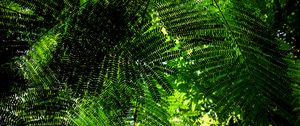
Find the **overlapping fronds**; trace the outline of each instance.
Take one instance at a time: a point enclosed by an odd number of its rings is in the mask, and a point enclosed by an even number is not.
[[[67,125],[69,121],[66,117],[67,117],[68,111],[73,110],[74,104],[75,103],[74,99],[71,94],[72,93],[65,90],[67,89],[55,89],[57,90],[52,89],[50,90],[33,88],[28,90],[28,93],[24,93],[23,96],[20,96],[21,99],[17,110],[20,111],[16,114],[24,120],[24,125]]]
[[[19,98],[23,96],[20,96],[29,86],[34,86],[26,82],[32,83],[41,82],[38,84],[43,85],[45,81],[38,77],[43,77],[41,73],[41,62],[45,62],[48,57],[41,58],[40,56],[47,56],[41,53],[48,52],[44,49],[49,47],[40,47],[43,46],[48,46],[47,42],[41,42],[32,49],[37,52],[29,51],[32,54],[27,57],[20,58],[22,62],[16,63],[17,56],[27,54],[30,47],[37,43],[38,41],[42,41],[41,38],[47,38],[43,35],[64,19],[65,17],[59,16],[64,13],[63,10],[73,9],[76,7],[71,6],[64,8],[65,3],[58,1],[41,1],[5,0],[0,2],[0,20],[1,24],[0,37],[1,47],[0,51],[1,61],[1,103],[1,113],[0,117],[4,119],[0,121],[0,125],[26,125],[26,123],[30,123],[30,119],[35,120],[39,117],[29,113],[26,113],[30,115],[29,120],[22,117],[24,113],[25,109],[19,106],[25,105],[21,104],[24,98]],[[15,92],[11,95],[2,95],[6,92]],[[6,120],[13,120],[17,123],[13,124]],[[10,103],[10,101],[15,101],[15,105]],[[5,67],[6,73],[2,73]],[[6,109],[6,106],[10,106],[10,109]],[[37,97],[33,95],[29,97]],[[31,62],[26,62],[27,59]],[[18,68],[24,69],[22,71]]]
[[[169,115],[163,106],[166,106],[166,103],[162,102],[155,102],[151,97],[149,93],[144,96],[139,97],[141,98],[136,98],[138,99],[136,105],[134,106],[133,121],[134,125],[153,126],[151,125],[163,126],[167,126],[171,125],[168,119],[169,117]]]
[[[158,2],[157,4],[158,8],[157,11],[162,24],[166,27],[168,33],[172,36],[179,39],[179,41],[189,41],[188,45],[189,44],[204,44],[212,42],[218,40],[222,40],[225,38],[219,34],[224,33],[224,26],[218,21],[219,17],[211,10],[209,5],[205,4],[200,4],[194,1],[180,2],[166,1],[164,2]]]
[[[75,3],[68,1],[61,3],[57,1],[26,1],[16,0],[14,4],[17,4],[25,8],[30,10],[30,14],[25,15],[32,17],[24,19],[24,26],[22,25],[21,18],[12,16],[8,18],[16,18],[14,27],[7,26],[14,21],[7,20],[3,22],[4,26],[5,37],[10,36],[12,28],[17,27],[14,31],[35,35],[35,37],[28,36],[31,40],[26,40],[26,45],[34,45],[27,53],[18,60],[17,64],[20,69],[19,73],[22,74],[27,83],[28,89],[18,94],[25,94],[17,97],[23,97],[18,102],[22,108],[13,108],[22,113],[16,115],[24,120],[25,125],[57,125],[66,124],[65,113],[74,102],[57,99],[57,95],[64,94],[64,91],[58,91],[68,88],[73,96],[84,96],[87,94],[99,96],[105,103],[101,104],[105,110],[105,114],[114,121],[118,120],[123,123],[130,105],[130,99],[138,96],[143,95],[145,86],[150,88],[153,97],[156,101],[160,101],[160,95],[156,86],[157,83],[161,85],[166,92],[172,93],[172,88],[168,82],[164,77],[165,73],[174,74],[173,68],[163,63],[180,55],[180,51],[169,50],[175,46],[175,42],[171,41],[166,42],[166,36],[161,32],[161,28],[156,26],[152,26],[151,19],[147,12],[148,2],[141,1],[134,3],[127,1],[87,1],[83,3]],[[26,28],[27,25],[36,29],[42,29],[39,31],[31,31]],[[4,13],[17,13],[8,9]],[[116,114],[109,115],[109,111],[116,111]],[[137,82],[139,79],[146,83]],[[4,41],[9,40],[5,38],[0,39]],[[32,22],[36,20],[41,23]]]
[[[206,85],[211,88],[205,94],[217,96],[216,102],[221,118],[226,117],[233,112],[240,112],[245,124],[263,124],[267,125],[270,123],[278,124],[285,123],[293,123],[291,113],[292,107],[290,103],[291,100],[289,87],[290,83],[287,73],[287,66],[284,61],[285,55],[278,48],[278,42],[267,27],[263,23],[260,19],[251,14],[251,10],[238,3],[234,3],[226,13],[222,12],[218,5],[215,5],[220,12],[219,14],[223,23],[214,20],[209,16],[206,18],[199,18],[195,16],[190,21],[200,22],[196,24],[187,22],[186,28],[180,28],[175,33],[187,33],[192,31],[188,27],[193,28],[203,23],[199,23],[205,19],[209,19],[206,23],[215,24],[210,26],[218,26],[221,30],[214,30],[214,27],[206,27],[207,29],[196,28],[199,31],[193,31],[193,35],[200,34],[206,31],[214,31],[212,32],[207,32],[203,35],[214,36],[211,34],[217,34],[219,39],[210,38],[205,41],[201,40],[196,40],[197,45],[209,42],[209,44],[198,46],[193,45],[187,47],[191,48],[189,53],[192,59],[188,61],[192,65],[195,72],[199,74],[199,84]],[[164,23],[168,24],[174,19],[166,16]],[[174,6],[167,10],[174,10],[179,7]],[[170,26],[175,26],[185,22],[180,22]],[[181,11],[177,11],[174,15],[179,15]],[[177,20],[185,16],[180,16]],[[173,27],[172,30],[177,29]],[[226,32],[222,32],[226,29]],[[170,8],[170,6],[165,7]]]
[[[159,103],[154,101],[151,95],[153,95],[149,91],[145,91],[147,92],[141,96],[137,96],[136,98],[132,98],[128,103],[121,104],[122,100],[121,95],[117,96],[119,101],[107,101],[110,100],[115,100],[116,94],[112,95],[112,93],[108,99],[106,99],[107,92],[102,94],[96,97],[92,97],[87,95],[83,100],[79,102],[77,108],[76,106],[73,112],[72,110],[69,117],[71,121],[70,125],[71,124],[78,125],[134,125],[170,125],[168,118],[168,114],[164,107],[166,107],[167,103],[160,101]],[[125,109],[124,115],[120,115]],[[109,91],[114,89],[108,89]],[[114,92],[119,92],[118,90]],[[128,105],[126,108],[126,104]],[[118,105],[122,105],[118,107]],[[109,106],[106,105],[109,104]]]
[[[135,24],[142,30],[131,30],[132,26],[125,23],[130,21],[129,17],[132,15],[127,15],[126,10],[126,6],[117,6],[119,3],[115,5],[98,3],[90,5],[84,10],[72,19],[67,30],[68,34],[62,38],[63,43],[59,44],[59,48],[54,57],[56,57],[52,63],[53,69],[57,70],[61,81],[65,81],[73,90],[79,94],[81,94],[85,91],[100,93],[101,89],[106,88],[105,79],[111,79],[113,84],[116,83],[116,79],[120,78],[126,85],[139,91],[139,87],[134,85],[134,81],[138,78],[143,77],[148,83],[155,93],[155,87],[152,81],[157,81],[163,86],[166,91],[171,92],[172,89],[166,80],[160,75],[166,72],[172,72],[173,70],[162,62],[171,59],[180,55],[180,51],[170,51],[171,48],[175,46],[175,42],[166,42],[164,36],[158,27],[150,29],[151,23]],[[159,94],[154,94],[156,98]],[[150,19],[144,19],[149,21]]]
[[[25,121],[20,117],[16,115],[16,111],[15,109],[18,104],[16,103],[18,103],[18,99],[15,99],[14,96],[10,96],[5,99],[1,99],[0,102],[0,125],[6,125],[10,126],[17,125],[21,125],[25,123]]]
[[[86,125],[92,126],[101,125],[111,125],[112,123],[105,113],[103,107],[100,105],[103,105],[99,99],[100,98],[88,98],[90,99],[85,99],[80,102],[81,103],[76,103],[78,104],[71,113],[70,113],[68,117],[71,125],[75,125],[79,126]],[[121,123],[114,122],[116,123],[114,124],[118,124],[120,125]],[[113,111],[112,113],[114,113]]]
[[[196,109],[196,99],[206,97],[215,106],[210,108],[217,110],[218,119],[227,120],[230,115],[238,113],[243,125],[265,125],[272,124],[276,125],[285,124],[290,125],[294,124],[290,83],[299,83],[298,69],[297,65],[293,65],[292,60],[287,60],[287,50],[280,49],[280,41],[275,39],[274,32],[258,17],[253,14],[251,8],[235,2],[228,4],[225,11],[213,0],[213,4],[196,0],[163,1],[123,0],[5,0],[0,2],[0,40],[1,44],[0,53],[1,60],[0,75],[5,78],[0,80],[0,86],[8,86],[0,90],[0,125],[139,125],[170,125],[167,112],[161,95],[171,94],[174,90],[166,76],[174,75],[178,72],[175,68],[184,69],[179,71],[190,71],[195,73],[186,74],[179,79],[183,82],[191,82],[192,86],[185,86],[181,83],[181,87],[188,88],[200,95],[194,97],[192,108]],[[171,65],[167,61],[181,57],[173,62],[185,62],[185,66]],[[299,95],[298,86],[294,86],[294,93],[296,97]]]
[[[290,77],[292,81],[292,82],[291,86],[292,84],[293,94],[294,98],[293,103],[294,106],[293,107],[295,112],[298,113],[297,116],[297,120],[298,120],[300,119],[299,113],[300,107],[300,85],[299,87],[300,80],[299,71],[300,73],[299,68],[300,70],[299,65],[299,60],[297,59],[287,59],[286,61],[289,65],[288,74]],[[295,121],[297,122],[299,121],[297,121]]]
[[[76,6],[68,3],[68,1],[63,2],[58,0],[45,0],[41,1],[33,0],[35,1],[17,0],[5,0],[0,2],[0,16],[1,14],[0,20],[1,28],[0,37],[2,45],[1,50],[1,63],[5,62],[17,54],[24,54],[27,49],[29,49],[29,45],[36,42],[42,34],[50,30],[54,26],[62,21],[66,18],[64,11],[69,11],[71,12],[76,9]]]
[[[1,105],[0,109],[1,115],[1,120],[0,124],[3,125],[15,126],[16,125],[64,125],[68,124],[69,120],[67,120],[67,112],[73,109],[75,101],[72,97],[71,93],[65,90],[66,89],[47,90],[40,88],[31,88],[27,90],[18,94],[12,95],[14,96],[9,97],[7,101],[1,100]]]

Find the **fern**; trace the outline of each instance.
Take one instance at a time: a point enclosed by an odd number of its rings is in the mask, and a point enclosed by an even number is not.
[[[45,23],[44,33],[48,31],[52,31],[57,32],[58,37],[54,44],[55,52],[49,43],[44,43],[43,37],[49,42],[45,34],[41,34],[39,41],[26,56],[22,57],[18,63],[25,78],[29,82],[27,91],[34,93],[31,88],[45,93],[42,97],[37,94],[29,95],[25,102],[21,102],[25,111],[24,119],[26,124],[32,124],[37,125],[42,123],[49,124],[66,124],[63,120],[53,118],[64,118],[64,111],[69,110],[64,107],[58,110],[53,110],[54,103],[60,101],[50,92],[57,92],[54,94],[62,94],[58,90],[66,87],[71,89],[75,96],[82,96],[85,94],[100,95],[103,100],[112,100],[103,104],[105,112],[110,119],[117,120],[123,120],[122,118],[126,116],[127,109],[130,104],[126,103],[132,98],[143,93],[142,84],[135,81],[140,78],[144,79],[151,90],[153,98],[158,102],[160,98],[156,85],[157,81],[168,93],[172,93],[172,88],[162,75],[167,72],[174,73],[172,68],[161,63],[167,60],[171,59],[180,55],[180,51],[169,51],[176,44],[171,42],[165,42],[165,37],[160,32],[159,27],[153,27],[149,30],[151,23],[147,23],[152,19],[147,18],[144,11],[148,11],[146,2],[138,2],[133,5],[127,1],[111,1],[107,2],[101,1],[87,1],[79,6],[75,3],[68,1],[62,4],[55,1],[15,1],[16,3],[33,11],[33,15],[35,15]],[[114,115],[109,114],[109,110],[121,110]],[[39,99],[44,99],[45,95],[47,103],[40,103]],[[25,20],[25,25],[31,25],[29,20]],[[139,18],[143,20],[132,20],[132,18]],[[71,105],[74,103],[69,101],[65,103]],[[55,111],[52,113],[45,113],[45,111]],[[30,40],[31,44],[39,39],[34,40]],[[37,104],[30,103],[35,100]],[[24,27],[19,22],[19,27]],[[5,27],[8,32],[10,27]],[[69,14],[66,12],[73,12],[74,14]],[[138,51],[145,48],[147,48],[143,51]],[[7,21],[6,25],[12,21]],[[138,7],[139,4],[144,6]],[[60,23],[65,21],[67,23]],[[132,95],[131,97],[127,93]]]
[[[0,125],[139,125],[170,125],[164,97],[174,92],[174,87],[170,83],[170,78],[180,80],[179,91],[183,91],[191,95],[198,94],[192,99],[195,107],[199,100],[207,101],[215,107],[206,107],[217,112],[218,118],[222,122],[228,121],[233,116],[241,117],[238,123],[245,125],[266,125],[270,124],[279,125],[295,125],[292,104],[291,84],[298,83],[297,66],[292,63],[293,59],[287,56],[289,51],[281,48],[281,41],[275,38],[275,33],[260,18],[250,12],[254,11],[242,3],[233,2],[225,4],[226,10],[215,1],[161,1],[152,0],[148,1],[138,0],[134,2],[127,0],[67,0],[63,1],[57,0],[6,0],[0,3],[0,39],[2,43],[0,48],[1,62],[1,76],[11,78],[1,81],[1,85],[7,86],[1,94],[0,115]],[[298,86],[293,86],[294,96],[298,97]],[[175,78],[177,73],[182,76]],[[80,108],[75,107],[80,104]]]
[[[289,86],[291,82],[286,74],[288,65],[284,62],[285,53],[278,49],[279,43],[268,29],[260,19],[251,13],[251,9],[238,3],[229,4],[230,11],[226,13],[223,12],[216,2],[215,6],[219,11],[220,18],[215,18],[199,8],[195,7],[194,2],[189,2],[177,4],[170,2],[160,6],[159,16],[161,16],[162,22],[167,28],[171,35],[179,38],[184,44],[183,49],[188,50],[191,59],[187,61],[191,64],[194,72],[200,71],[197,81],[201,84],[207,85],[211,89],[206,91],[206,95],[210,96],[212,95],[218,97],[216,102],[221,119],[227,119],[230,112],[235,112],[242,113],[243,123],[256,125],[272,123],[276,124],[285,123],[292,123],[293,117],[288,113],[292,113],[291,101],[290,90]]]
[[[292,123],[292,116],[287,113],[292,113],[290,101],[291,102],[289,83],[291,83],[286,75],[287,67],[283,59],[285,56],[278,48],[278,43],[272,34],[260,19],[251,14],[249,9],[242,5],[234,2],[230,12],[224,14],[221,9],[219,15],[223,16],[222,20],[227,33],[222,30],[215,30],[214,27],[204,29],[198,28],[199,31],[194,33],[201,33],[206,32],[206,34],[217,34],[216,38],[208,39],[208,41],[199,40],[186,47],[191,47],[191,60],[189,61],[195,71],[200,71],[198,83],[209,85],[210,89],[206,94],[219,97],[216,102],[221,118],[226,119],[228,114],[232,112],[242,112],[241,116],[245,122],[243,124],[251,124],[255,125],[273,123],[277,124],[284,123]],[[180,15],[177,20],[181,20],[185,16],[181,16],[182,11],[180,9],[173,15]],[[190,22],[183,26],[194,28],[200,23],[195,24]],[[211,24],[215,23],[222,28],[222,24],[209,17]],[[189,29],[181,29],[184,34],[192,30]],[[172,22],[172,18],[166,17],[166,22]],[[198,37],[195,35],[187,37],[189,39],[194,39]],[[194,16],[193,20],[198,21],[202,19]],[[194,45],[206,44],[209,43],[204,47]],[[179,30],[174,33],[180,33]],[[284,120],[277,120],[279,118]],[[215,6],[218,7],[217,3]]]

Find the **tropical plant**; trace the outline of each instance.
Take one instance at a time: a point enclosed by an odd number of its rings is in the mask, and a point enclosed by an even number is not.
[[[299,67],[289,42],[279,36],[277,30],[270,21],[262,16],[264,12],[258,7],[252,7],[258,3],[248,1],[224,0],[220,1],[212,0],[166,0],[162,1],[152,0],[145,1],[113,0],[5,0],[0,2],[1,82],[0,125],[229,125],[233,124],[246,125],[298,125],[299,95]]]

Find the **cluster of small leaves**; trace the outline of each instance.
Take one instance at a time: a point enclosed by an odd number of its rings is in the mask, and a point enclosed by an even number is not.
[[[175,43],[165,41],[165,37],[161,32],[159,27],[150,28],[152,24],[147,22],[152,19],[147,19],[146,12],[148,3],[140,1],[136,3],[125,1],[83,1],[79,2],[65,1],[61,3],[57,1],[28,1],[16,0],[14,4],[19,5],[27,9],[31,10],[31,14],[24,14],[28,17],[22,21],[22,17],[18,17],[19,13],[6,8],[3,11],[8,18],[16,20],[4,20],[2,24],[5,25],[3,36],[8,37],[18,32],[22,34],[35,35],[35,38],[28,36],[32,39],[24,41],[25,46],[33,45],[33,47],[22,56],[17,62],[19,72],[27,82],[27,89],[18,93],[19,96],[15,96],[11,98],[21,97],[18,102],[21,106],[13,109],[22,113],[12,112],[12,115],[16,115],[24,120],[24,125],[55,125],[68,124],[64,117],[69,108],[76,103],[69,101],[65,101],[57,98],[65,98],[69,96],[80,97],[86,94],[99,96],[105,103],[101,105],[105,108],[105,115],[113,120],[123,120],[129,110],[130,103],[130,99],[136,96],[143,95],[145,86],[149,88],[155,101],[160,101],[161,98],[156,85],[158,83],[170,94],[172,90],[171,86],[163,76],[166,73],[175,73],[172,68],[162,63],[181,54],[177,51],[168,50],[175,46]],[[5,43],[9,40],[15,41],[18,46],[23,40],[18,39],[19,35],[8,38],[1,38]],[[63,89],[68,89],[72,94],[65,94]],[[41,31],[30,31],[31,26]],[[16,16],[7,14],[5,13],[16,13]],[[9,26],[14,21],[16,25]],[[115,111],[117,114],[108,114]],[[138,79],[143,81],[137,83]],[[13,117],[6,114],[8,118]],[[41,23],[34,23],[35,20]]]
[[[203,2],[198,0],[189,1],[185,0],[169,1],[149,1],[137,0],[133,2],[129,0],[35,0],[5,0],[0,2],[0,38],[1,46],[0,50],[1,60],[1,76],[10,78],[1,80],[1,85],[9,86],[1,90],[0,118],[0,125],[101,125],[177,125],[176,121],[181,120],[191,125],[203,124],[208,115],[223,122],[230,121],[240,121],[244,125],[294,124],[292,105],[291,83],[299,83],[298,67],[292,58],[287,56],[289,49],[282,49],[279,39],[275,39],[274,33],[248,6],[235,2],[230,3],[226,1],[221,7],[216,0]],[[294,86],[294,96],[299,97],[298,86]],[[174,96],[167,97],[174,92],[174,86],[176,90]],[[26,89],[19,89],[22,85]],[[176,117],[179,112],[181,117]]]

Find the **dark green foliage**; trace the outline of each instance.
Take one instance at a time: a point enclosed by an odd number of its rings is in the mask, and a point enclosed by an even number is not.
[[[172,68],[161,63],[167,60],[181,55],[179,51],[168,51],[176,44],[172,42],[166,42],[165,38],[158,28],[153,27],[149,30],[151,24],[151,20],[146,12],[148,3],[144,2],[138,2],[133,5],[127,1],[94,2],[88,1],[80,7],[67,1],[64,3],[58,3],[54,1],[16,1],[16,3],[26,8],[33,10],[32,15],[40,20],[40,24],[32,22],[28,19],[24,19],[25,25],[31,26],[38,30],[39,27],[46,32],[51,30],[55,32],[61,32],[59,37],[55,51],[48,67],[41,63],[35,63],[39,60],[43,60],[42,52],[37,53],[38,57],[33,57],[33,59],[29,56],[21,59],[19,64],[25,65],[24,74],[29,83],[29,88],[24,92],[20,92],[20,95],[24,94],[28,95],[24,102],[20,102],[22,108],[13,108],[26,114],[21,116],[26,125],[32,124],[37,125],[44,123],[53,125],[60,124],[67,124],[66,120],[63,120],[59,117],[64,117],[74,102],[57,99],[58,95],[63,93],[62,89],[68,88],[74,96],[84,96],[84,94],[96,95],[100,95],[105,102],[103,105],[106,114],[113,120],[123,120],[130,106],[130,99],[143,94],[144,86],[148,86],[152,93],[153,98],[157,101],[160,101],[160,96],[156,84],[159,83],[168,93],[172,93],[172,89],[170,85],[163,76],[164,72],[173,73]],[[34,43],[38,39],[32,39],[26,43],[28,46]],[[12,22],[7,20],[3,25],[7,25]],[[11,27],[5,27],[5,31],[10,31]],[[117,114],[110,115],[110,111],[115,111]],[[36,34],[25,28],[24,31]],[[19,27],[24,27],[19,22]],[[147,83],[141,83],[140,79]],[[68,96],[61,96],[64,99]],[[37,93],[33,93],[35,89]],[[4,41],[7,39],[0,39]],[[35,17],[29,19],[35,19]]]
[[[291,90],[290,86],[291,82],[287,73],[287,65],[284,60],[286,53],[278,49],[279,44],[271,30],[267,28],[261,20],[250,12],[254,11],[241,4],[233,2],[232,7],[228,7],[227,13],[222,12],[218,4],[214,6],[218,8],[223,24],[217,21],[211,16],[202,14],[198,14],[196,18],[190,15],[196,14],[191,8],[187,9],[182,9],[186,3],[182,5],[174,4],[167,4],[167,6],[163,6],[159,14],[162,18],[163,22],[169,29],[173,35],[187,43],[182,47],[190,50],[191,60],[188,60],[192,66],[193,71],[199,74],[198,82],[210,88],[204,92],[206,95],[216,97],[216,110],[219,114],[220,119],[227,119],[229,114],[233,112],[240,113],[243,120],[242,124],[249,124],[256,125],[261,124],[268,125],[268,123],[279,124],[288,124],[292,126],[294,118],[291,114],[293,113],[291,102]],[[177,22],[183,20],[182,24]],[[223,26],[227,29],[225,33]],[[205,33],[202,37],[200,33]],[[200,35],[202,39],[197,39]],[[208,39],[205,35],[209,35]],[[208,45],[202,46],[204,44]]]
[[[6,0],[0,3],[0,32],[1,80],[0,115],[0,125],[168,125],[172,125],[170,115],[167,110],[167,96],[173,94],[174,88],[189,97],[192,102],[184,108],[178,108],[182,113],[191,114],[184,118],[194,121],[200,116],[214,111],[215,115],[208,115],[228,124],[255,125],[296,125],[299,91],[299,69],[286,46],[277,36],[275,30],[261,18],[259,14],[253,14],[258,8],[250,8],[247,2],[226,1],[224,6],[220,6],[217,1],[160,1],[152,0],[148,1],[138,0],[134,1],[124,0],[22,0]],[[186,121],[190,124],[199,124],[199,119],[197,123]],[[198,101],[205,101],[204,105]],[[187,112],[189,108],[194,112]]]

